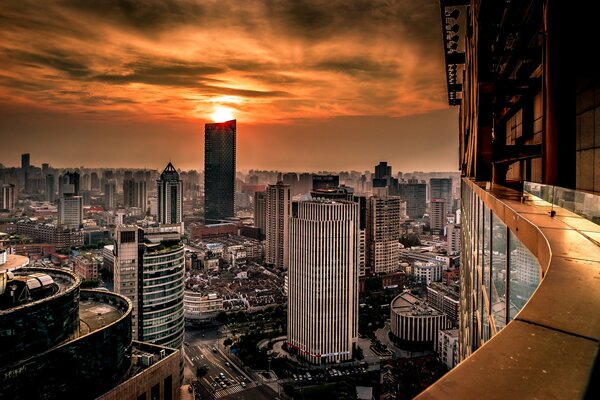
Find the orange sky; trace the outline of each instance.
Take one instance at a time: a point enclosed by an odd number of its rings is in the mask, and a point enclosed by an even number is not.
[[[230,107],[238,120],[238,169],[261,168],[289,170],[348,169],[370,169],[379,160],[388,160],[396,170],[456,170],[456,111],[446,104],[438,1],[275,1],[79,1],[41,2],[31,1],[0,2],[0,163],[17,166],[21,152],[32,152],[32,163],[48,162],[57,166],[145,166],[158,168],[170,159],[180,168],[201,168],[203,163],[203,125],[218,106]]]

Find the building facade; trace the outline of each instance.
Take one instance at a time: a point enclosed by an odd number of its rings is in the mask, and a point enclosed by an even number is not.
[[[236,163],[236,119],[221,123],[210,123],[205,125],[205,156],[204,177],[205,203],[204,208],[205,220],[209,222],[218,222],[235,216],[235,185]]]
[[[359,206],[356,202],[323,200],[293,202],[290,223],[290,262],[288,272],[288,345],[303,358],[314,364],[330,363],[352,359],[353,347],[357,337],[358,317],[358,249]]]
[[[461,224],[449,224],[446,226],[447,244],[447,252],[450,254],[454,254],[460,252],[461,246]]]
[[[289,185],[279,182],[275,185],[268,185],[265,194],[266,222],[266,248],[265,257],[266,263],[280,269],[287,269],[288,265],[289,235],[289,221],[291,205],[291,190]]]
[[[255,192],[254,201],[254,226],[260,229],[259,236],[261,239],[265,237],[266,233],[266,205],[265,192],[259,191],[261,192]]]

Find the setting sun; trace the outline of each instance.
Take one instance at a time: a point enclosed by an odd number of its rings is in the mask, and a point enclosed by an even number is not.
[[[216,107],[214,112],[211,115],[212,120],[217,123],[232,120],[235,118],[232,109],[224,107]]]

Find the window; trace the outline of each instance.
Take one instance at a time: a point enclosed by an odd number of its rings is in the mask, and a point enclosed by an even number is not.
[[[164,400],[172,400],[172,377],[170,374],[168,377],[164,379]]]
[[[160,383],[157,383],[159,384],[154,385],[151,390],[151,400],[159,400],[160,398]]]

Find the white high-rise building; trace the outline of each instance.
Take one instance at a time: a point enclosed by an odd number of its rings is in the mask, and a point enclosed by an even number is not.
[[[288,265],[288,247],[289,227],[288,229],[291,202],[290,193],[290,185],[283,184],[281,181],[274,185],[268,185],[265,196],[266,220],[266,263],[281,269],[287,269]]]
[[[368,264],[372,271],[376,273],[388,273],[396,271],[399,266],[399,247],[398,245],[400,237],[400,198],[396,196],[389,196],[381,191],[378,195],[370,197],[367,202],[366,227],[367,256]]]
[[[74,229],[77,229],[81,227],[83,222],[83,197],[79,196],[69,196],[67,197],[60,197],[58,205],[58,224],[61,226]]]
[[[312,363],[332,363],[351,359],[354,344],[357,338],[358,322],[359,209],[359,203],[342,200],[315,199],[293,203],[290,221],[289,247],[288,294],[288,345],[297,351],[300,356]]]

